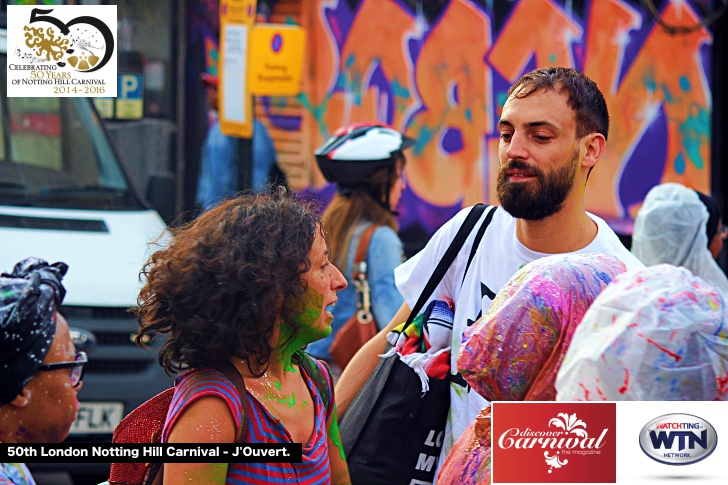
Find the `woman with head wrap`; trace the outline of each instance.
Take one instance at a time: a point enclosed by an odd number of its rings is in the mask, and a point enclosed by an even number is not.
[[[11,274],[0,274],[0,443],[57,443],[65,439],[75,418],[78,407],[77,393],[80,389],[83,369],[86,359],[85,353],[76,354],[65,319],[57,311],[66,293],[60,281],[68,268],[63,262],[50,265],[40,259],[30,258],[17,264]],[[34,483],[23,464],[0,464],[0,483]]]
[[[542,258],[527,265],[514,275],[494,300],[486,314],[465,332],[458,360],[458,369],[473,389],[489,401],[520,400],[548,401],[555,399],[554,381],[564,356],[571,343],[572,337],[584,314],[599,293],[619,274],[625,271],[625,265],[613,256],[606,254],[566,254]],[[489,407],[486,407],[459,439],[449,454],[438,478],[438,484],[490,483],[490,442]]]
[[[728,292],[728,279],[714,259],[722,247],[722,238],[725,233],[720,222],[717,206],[710,197],[675,183],[665,183],[652,188],[647,195],[635,221],[631,252],[647,266],[665,263],[686,268],[692,273],[724,292]],[[711,254],[710,248],[717,252]]]
[[[728,400],[728,329],[726,325],[726,303],[724,295],[714,287],[684,269],[668,265],[659,265],[621,275],[600,295],[588,311],[573,338],[573,342],[556,380],[557,400]]]

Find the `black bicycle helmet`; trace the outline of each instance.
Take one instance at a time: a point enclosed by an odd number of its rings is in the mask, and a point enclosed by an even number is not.
[[[335,182],[341,186],[352,187],[364,181],[372,172],[381,167],[393,167],[399,158],[403,150],[414,145],[415,140],[404,135],[387,124],[379,122],[361,122],[340,128],[320,147],[314,152],[316,159],[324,177],[331,182]]]

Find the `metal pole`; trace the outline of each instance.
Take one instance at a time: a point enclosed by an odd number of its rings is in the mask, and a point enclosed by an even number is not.
[[[177,6],[177,50],[176,54],[177,60],[177,66],[176,75],[177,81],[176,102],[177,108],[176,125],[176,158],[175,177],[176,181],[175,198],[175,216],[179,216],[182,212],[184,208],[184,198],[186,163],[185,162],[185,115],[186,111],[185,96],[185,78],[187,43],[186,40],[186,22],[187,0],[182,0],[174,4]]]

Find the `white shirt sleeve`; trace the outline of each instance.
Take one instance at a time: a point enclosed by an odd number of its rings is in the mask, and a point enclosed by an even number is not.
[[[462,210],[440,228],[431,238],[423,249],[404,263],[395,269],[395,282],[399,291],[409,307],[413,308],[424,288],[470,211],[471,206]],[[431,296],[430,300],[435,299],[453,303],[453,284],[454,276],[457,272],[458,265],[453,264]]]

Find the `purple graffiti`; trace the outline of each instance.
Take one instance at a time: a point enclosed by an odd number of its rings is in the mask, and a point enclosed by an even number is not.
[[[441,141],[441,147],[443,151],[449,154],[453,154],[461,151],[464,147],[464,143],[462,133],[460,129],[451,127],[447,127],[444,131]]]

